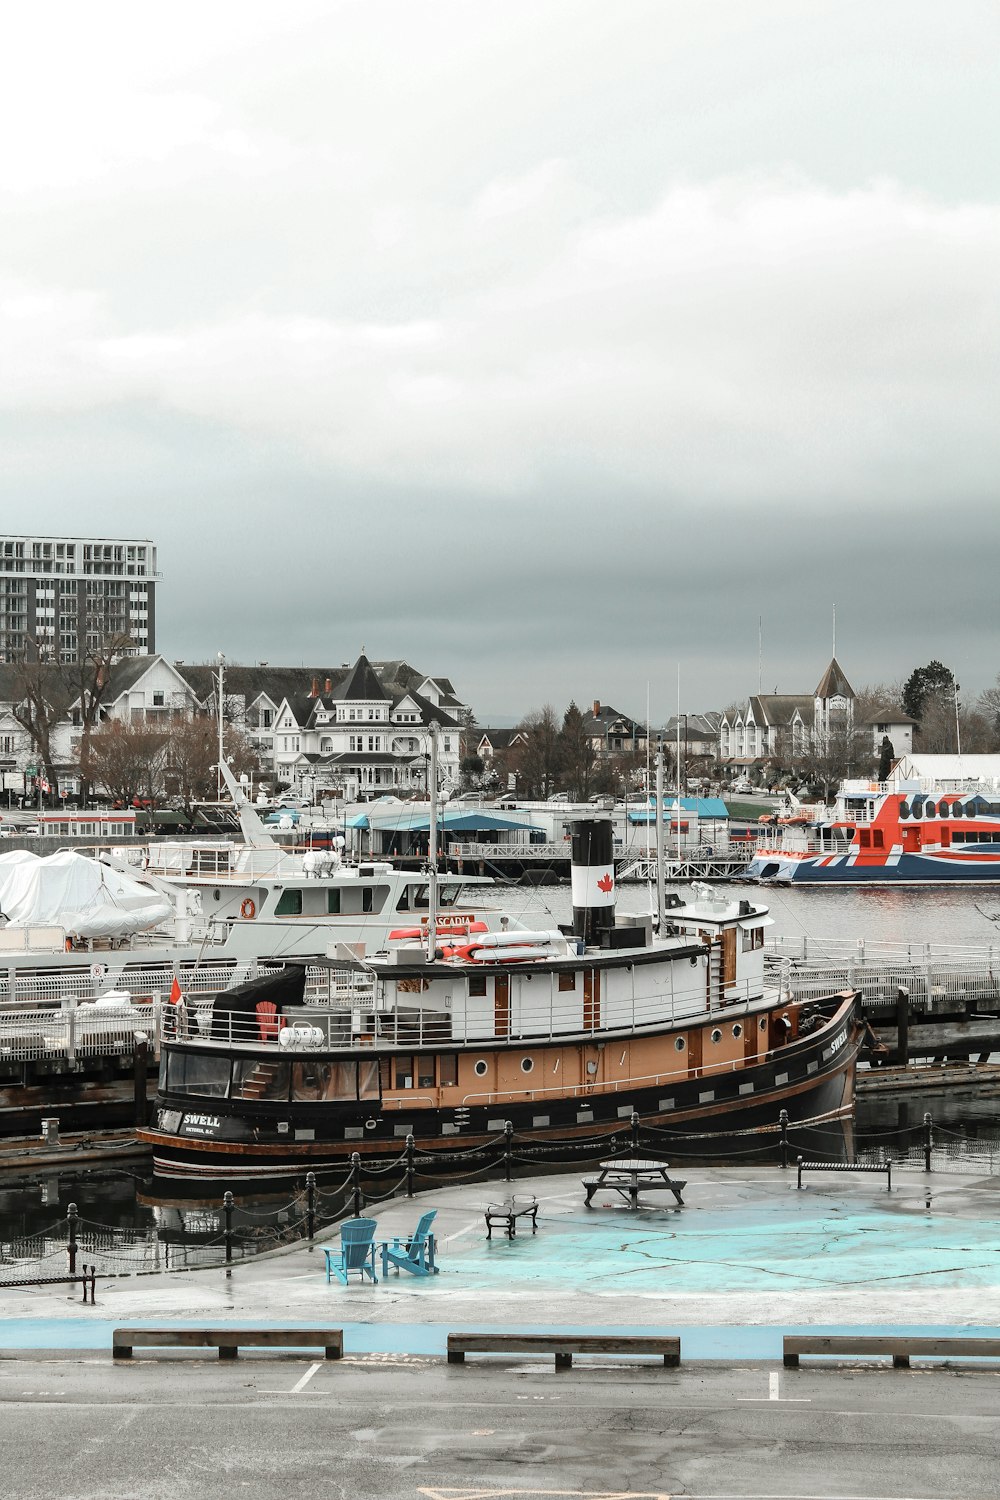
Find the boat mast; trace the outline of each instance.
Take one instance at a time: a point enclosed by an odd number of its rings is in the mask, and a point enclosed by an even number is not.
[[[433,961],[436,945],[437,905],[437,864],[438,850],[437,827],[437,775],[438,725],[435,721],[430,724],[429,792],[430,796],[428,857],[429,862],[427,948],[427,961]]]
[[[224,679],[225,655],[220,651],[217,656],[218,664],[217,705],[218,733],[218,758],[217,801],[222,802],[222,767],[224,759]]]
[[[658,738],[655,764],[656,774],[656,892],[657,932],[662,935],[665,927],[665,912],[663,826],[663,803],[664,787],[662,738]]]

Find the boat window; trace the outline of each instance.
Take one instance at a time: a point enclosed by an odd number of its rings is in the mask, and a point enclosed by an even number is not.
[[[407,911],[411,909],[411,886],[405,886],[400,894],[395,907],[396,911]]]
[[[352,1061],[320,1062],[308,1059],[300,1062],[291,1063],[291,1096],[293,1100],[305,1101],[312,1100],[355,1100],[357,1096],[357,1064]]]
[[[379,1066],[377,1060],[362,1060],[358,1065],[358,1096],[362,1099],[376,1099],[380,1098],[379,1077]]]
[[[872,829],[872,848],[884,849],[884,832],[880,829]]]
[[[341,910],[341,893],[339,888],[328,887],[327,892],[327,914],[340,914]]]
[[[417,1072],[417,1085],[421,1088],[435,1088],[434,1057],[419,1055],[416,1060]]]
[[[449,1054],[438,1058],[438,1073],[439,1083],[441,1087],[458,1086],[458,1060],[457,1055]]]
[[[899,804],[899,817],[904,820],[910,817],[911,810],[909,805],[905,800]]]
[[[714,1028],[711,1033],[710,1038],[712,1043],[716,1044],[720,1042],[722,1038],[722,1032],[718,1028]]]
[[[964,807],[960,802],[956,801],[952,806],[951,811],[953,817],[960,818],[964,815]]]
[[[572,971],[568,972],[560,972],[558,978],[558,991],[574,991],[576,987],[576,973]]]
[[[680,1036],[675,1039],[674,1045],[677,1052],[684,1052],[686,1045],[686,1040],[684,1036]]]
[[[521,1068],[524,1073],[530,1073],[534,1067],[534,1060],[530,1057],[524,1057],[521,1061]]]
[[[487,982],[485,976],[477,976],[469,976],[468,986],[469,996],[486,996],[487,992]]]
[[[277,1059],[248,1059],[235,1062],[231,1097],[251,1100],[286,1101],[288,1097],[290,1080],[288,1063]]]
[[[479,1059],[474,1066],[474,1071],[477,1076],[484,1077],[488,1070],[488,1065],[485,1060]]]
[[[302,891],[288,888],[283,891],[275,907],[275,916],[283,916],[300,915],[302,911]]]
[[[752,950],[754,945],[752,929],[751,931],[745,928],[741,930],[741,951],[745,953]]]
[[[414,1060],[412,1056],[398,1056],[393,1059],[394,1087],[398,1089],[408,1089],[414,1087]]]
[[[871,844],[871,838],[869,830],[861,830],[859,834],[859,843],[861,848],[869,848]]]
[[[936,804],[932,801],[926,801],[923,811],[926,818],[932,818],[936,816],[937,812]]]
[[[742,1026],[738,1022],[732,1025],[732,1036],[737,1039],[741,1037],[743,1033]]]
[[[169,1053],[167,1057],[167,1091],[207,1097],[226,1097],[230,1079],[230,1060],[226,1058],[185,1053]]]
[[[462,888],[461,883],[446,883],[439,886],[438,897],[439,906],[446,907],[454,906],[461,896]]]

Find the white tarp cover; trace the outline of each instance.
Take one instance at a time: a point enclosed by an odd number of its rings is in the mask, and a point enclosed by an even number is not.
[[[12,926],[54,925],[79,938],[117,937],[148,930],[165,921],[172,913],[170,902],[129,876],[78,853],[63,851],[43,858],[24,850],[0,856],[0,911]]]

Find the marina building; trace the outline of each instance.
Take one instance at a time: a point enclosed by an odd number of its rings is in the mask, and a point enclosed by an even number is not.
[[[150,540],[12,535],[0,535],[0,661],[48,659],[68,666],[106,645],[110,638],[122,640],[121,655],[149,655],[155,651],[156,547]]]

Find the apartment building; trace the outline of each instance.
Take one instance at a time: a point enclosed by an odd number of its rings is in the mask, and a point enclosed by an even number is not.
[[[122,655],[151,655],[155,650],[156,547],[147,539],[125,539],[0,535],[0,662],[43,659],[69,664],[102,647],[110,636],[128,640]]]

